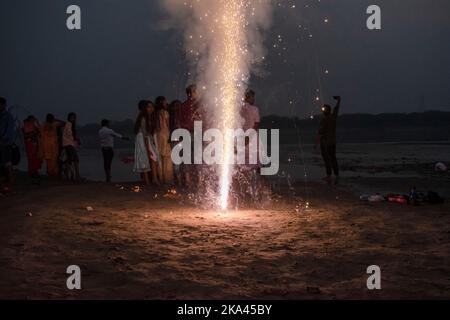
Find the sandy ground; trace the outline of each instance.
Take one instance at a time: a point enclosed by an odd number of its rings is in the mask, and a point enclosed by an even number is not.
[[[21,184],[14,195],[0,198],[0,299],[242,299],[395,299],[450,298],[450,204],[416,207],[385,203],[371,204],[360,201],[353,187],[358,181],[348,180],[339,188],[310,183],[307,192],[299,195],[310,202],[310,209],[295,207],[305,203],[281,198],[265,209],[232,211],[224,213],[198,209],[177,199],[162,197],[164,192],[149,189],[138,193],[129,191],[133,185],[110,185],[91,183],[76,186],[46,181],[39,187]],[[66,289],[66,267],[77,264],[82,270],[82,290],[74,292]],[[366,285],[368,265],[379,265],[382,270],[382,291],[368,291]],[[368,184],[382,186],[380,180],[363,180]],[[395,179],[396,184],[408,185],[412,182]],[[395,182],[384,181],[389,187]],[[89,205],[95,210],[87,211]]]

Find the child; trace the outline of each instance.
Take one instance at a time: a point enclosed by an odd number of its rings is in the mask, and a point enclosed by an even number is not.
[[[81,183],[81,179],[79,171],[79,159],[78,154],[76,148],[80,146],[80,140],[78,139],[76,126],[77,116],[75,113],[70,113],[67,118],[68,120],[64,127],[62,139],[63,148],[65,153],[66,158],[65,173],[66,177],[74,182]]]
[[[123,136],[115,132],[114,130],[110,129],[110,124],[108,120],[104,119],[101,124],[102,127],[98,133],[103,156],[104,163],[104,167],[106,178],[106,182],[109,183],[111,182],[111,167],[114,156],[114,138],[118,138],[120,139],[129,141],[129,138]]]

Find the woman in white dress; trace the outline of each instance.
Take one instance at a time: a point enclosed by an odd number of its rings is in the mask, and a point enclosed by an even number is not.
[[[157,150],[154,144],[152,136],[151,120],[151,116],[155,109],[153,103],[150,101],[141,101],[139,104],[139,108],[140,112],[135,125],[136,142],[135,143],[135,161],[134,172],[140,173],[146,185],[150,185],[149,173],[151,170],[151,166],[150,161],[152,160],[158,162],[158,157]]]

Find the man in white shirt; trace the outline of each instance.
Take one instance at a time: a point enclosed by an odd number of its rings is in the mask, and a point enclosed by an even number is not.
[[[260,168],[260,163],[259,159],[258,148],[254,149],[250,147],[250,140],[254,139],[247,136],[245,141],[246,147],[246,164],[239,166],[239,170],[240,174],[245,176],[245,180],[248,181],[248,185],[245,189],[247,190],[241,195],[244,198],[250,196],[253,201],[257,201],[256,196],[261,186],[261,181],[259,172]],[[241,128],[246,132],[249,130],[255,130],[256,140],[259,146],[258,130],[261,121],[260,118],[259,108],[255,104],[255,92],[252,90],[247,90],[245,94],[245,102],[240,109],[240,113],[242,120],[242,124]],[[250,159],[257,159],[256,163],[250,163]]]
[[[259,129],[260,120],[260,116],[259,109],[255,104],[255,92],[252,90],[248,90],[245,95],[245,103],[241,109],[241,116],[243,121],[242,128],[245,131],[252,129],[256,131]],[[259,168],[259,164],[253,164],[247,163],[243,168],[252,169]],[[246,143],[247,149],[246,153],[250,153],[249,145],[250,139],[246,137]],[[257,150],[255,155],[253,153],[253,158],[259,159]]]
[[[260,121],[260,117],[259,108],[255,104],[255,92],[252,90],[247,90],[245,97],[245,103],[241,110],[241,115],[244,121],[243,127],[244,131],[251,129],[259,130],[258,129]]]
[[[111,167],[114,156],[114,138],[118,138],[124,140],[129,140],[129,138],[123,136],[117,133],[113,130],[109,128],[110,124],[108,120],[104,119],[106,120],[102,120],[102,127],[99,132],[99,136],[100,144],[102,151],[104,163],[104,167],[106,178],[106,182],[111,182]]]

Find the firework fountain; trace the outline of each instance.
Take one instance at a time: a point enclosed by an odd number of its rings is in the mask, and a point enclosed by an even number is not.
[[[170,26],[183,30],[185,41],[184,45],[190,65],[190,82],[196,82],[201,90],[202,100],[205,106],[208,125],[219,129],[224,133],[229,129],[237,128],[240,124],[239,109],[251,74],[259,63],[264,60],[263,31],[269,27],[271,19],[271,0],[163,0],[163,4],[171,15]],[[232,169],[231,165],[234,155],[234,141],[232,136],[224,134],[223,163],[217,173],[219,184],[218,206],[222,209],[227,208],[232,176]]]

